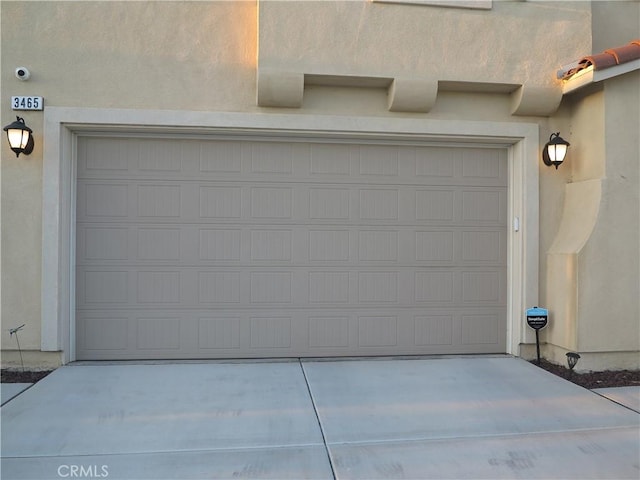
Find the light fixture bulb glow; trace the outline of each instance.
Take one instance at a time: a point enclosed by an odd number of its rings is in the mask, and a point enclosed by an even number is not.
[[[29,138],[29,132],[24,130],[18,129],[9,129],[7,133],[9,143],[12,148],[18,148],[23,149],[25,148]]]

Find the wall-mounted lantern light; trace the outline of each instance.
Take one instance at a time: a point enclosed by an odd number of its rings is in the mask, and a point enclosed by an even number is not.
[[[560,164],[564,161],[568,148],[571,144],[559,136],[559,132],[550,134],[549,142],[547,142],[543,150],[543,162],[548,166],[553,166],[557,169]]]
[[[17,116],[17,120],[2,129],[7,132],[7,136],[10,147],[16,154],[17,158],[21,153],[28,155],[32,153],[34,146],[32,131],[25,123],[23,118]]]

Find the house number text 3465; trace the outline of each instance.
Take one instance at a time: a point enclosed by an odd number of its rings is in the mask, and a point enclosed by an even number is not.
[[[12,110],[43,110],[44,104],[43,97],[39,96],[11,96],[11,102]]]

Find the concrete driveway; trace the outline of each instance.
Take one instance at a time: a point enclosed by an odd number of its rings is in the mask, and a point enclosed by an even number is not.
[[[597,394],[560,379],[520,359],[504,356],[483,357],[246,363],[217,363],[74,365],[61,368],[2,407],[2,479],[106,478],[115,479],[280,479],[575,478],[637,478],[640,474],[640,414]]]

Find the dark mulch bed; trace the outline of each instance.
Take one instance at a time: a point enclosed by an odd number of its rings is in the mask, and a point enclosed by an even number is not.
[[[35,383],[45,377],[52,372],[51,370],[47,371],[30,371],[14,370],[2,369],[0,373],[0,381],[3,383]]]
[[[571,372],[567,367],[554,364],[542,359],[540,367],[547,371],[588,389],[630,386],[640,386],[640,370],[626,370],[606,371],[582,373]],[[538,366],[537,360],[530,362]]]

